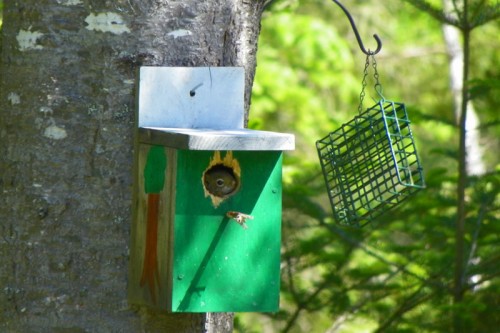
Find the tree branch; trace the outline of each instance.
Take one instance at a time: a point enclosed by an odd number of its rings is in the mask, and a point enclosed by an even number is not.
[[[449,287],[445,284],[429,280],[421,276],[410,271],[403,266],[393,262],[387,259],[371,250],[360,241],[355,240],[350,237],[343,231],[339,228],[335,226],[328,224],[323,221],[320,221],[320,224],[338,235],[347,242],[361,249],[366,253],[373,257],[390,266],[394,267],[404,273],[415,278],[420,281],[426,284],[436,287],[440,289],[445,289],[451,291]]]
[[[466,265],[464,269],[462,279],[465,281],[468,270],[471,264],[477,248],[478,239],[481,226],[484,215],[486,212],[486,204],[482,203],[476,220],[476,224],[473,236],[472,241],[471,247]]]
[[[482,25],[486,24],[489,22],[500,18],[500,7],[499,2],[493,6],[487,4],[485,0],[484,0],[479,4],[477,5],[471,19],[471,29],[475,28]]]
[[[284,333],[288,333],[297,319],[301,311],[305,309],[308,303],[312,301],[320,292],[328,286],[331,281],[327,279],[326,278],[308,298],[301,302],[297,303],[297,307],[290,319],[288,320],[287,324],[283,330],[281,331]]]
[[[354,314],[364,306],[370,302],[374,300],[370,293],[369,295],[358,301],[357,303],[350,307],[350,309],[336,319],[332,326],[324,333],[335,333],[348,318],[350,314]],[[386,283],[400,272],[398,269],[387,276],[382,282],[382,285]],[[377,300],[384,298],[389,294],[386,294],[376,299]]]
[[[389,316],[389,318],[373,332],[376,333],[385,332],[394,322],[400,318],[407,312],[411,310],[420,304],[428,300],[434,294],[430,293],[419,297],[417,297],[425,286],[423,285],[419,289],[409,296],[393,314]]]
[[[425,0],[404,0],[412,5],[417,8],[427,13],[434,18],[443,23],[459,27],[461,26],[461,21],[432,5]]]

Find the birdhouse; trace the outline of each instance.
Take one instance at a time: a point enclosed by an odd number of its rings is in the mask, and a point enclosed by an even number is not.
[[[278,310],[280,279],[281,194],[282,151],[294,149],[294,136],[289,134],[244,129],[244,69],[228,67],[184,68],[174,67],[140,67],[138,93],[137,140],[135,151],[135,173],[128,290],[129,303],[144,304],[171,312],[270,312]]]

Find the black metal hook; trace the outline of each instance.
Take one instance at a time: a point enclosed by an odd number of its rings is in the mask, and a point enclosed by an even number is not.
[[[356,26],[354,21],[352,17],[348,11],[340,2],[336,0],[331,0],[334,2],[342,9],[348,18],[354,32],[360,48],[363,53],[367,55],[373,55],[378,54],[382,47],[382,43],[380,39],[377,34],[373,35],[377,43],[377,47],[375,51],[366,50],[364,46]]]

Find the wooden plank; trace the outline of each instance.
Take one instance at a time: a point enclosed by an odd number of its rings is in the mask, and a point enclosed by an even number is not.
[[[160,291],[160,298],[162,299],[161,306],[168,311],[172,311],[173,266],[174,256],[173,250],[174,246],[175,205],[176,200],[177,174],[177,150],[166,148],[168,163],[166,172],[167,178],[165,189],[165,193],[166,197],[164,202],[166,206],[164,210],[165,216],[162,216],[162,223],[160,224],[159,235],[159,244],[163,244],[163,253],[161,250],[159,254],[160,266],[160,276],[162,277],[165,288]]]
[[[280,151],[293,150],[295,146],[295,140],[292,134],[261,131],[246,129],[221,130],[207,129],[171,128],[139,128],[139,141],[143,143],[168,146],[167,147],[186,150],[219,150],[252,151]]]
[[[148,291],[140,286],[140,282],[144,260],[146,232],[147,200],[147,195],[144,190],[144,182],[143,171],[145,166],[147,153],[150,148],[148,145],[138,145],[136,159],[136,164],[134,178],[134,191],[133,214],[133,222],[131,228],[131,240],[128,287],[128,299],[130,304],[149,304],[146,300],[148,296]]]
[[[176,150],[164,148],[167,159],[167,167],[165,171],[165,183],[163,189],[155,189],[159,194],[160,198],[159,203],[158,227],[156,236],[157,256],[156,261],[158,272],[154,271],[154,285],[146,284],[141,285],[141,279],[145,263],[147,231],[148,225],[148,194],[146,190],[145,176],[146,158],[153,145],[138,144],[138,157],[136,162],[134,186],[135,190],[134,201],[134,215],[131,233],[131,241],[128,290],[128,299],[131,304],[144,304],[163,309],[171,310],[172,277],[173,225],[175,204]]]
[[[244,68],[238,67],[153,67],[145,66],[140,68],[140,75],[138,91],[138,127],[166,127],[189,128],[212,128],[216,129],[243,128],[244,122]]]

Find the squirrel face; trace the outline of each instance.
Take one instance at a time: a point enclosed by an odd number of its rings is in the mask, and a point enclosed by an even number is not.
[[[223,198],[228,196],[232,194],[238,190],[239,186],[239,182],[234,172],[231,168],[221,164],[216,164],[205,172],[203,178],[204,185],[207,191],[216,196]]]

